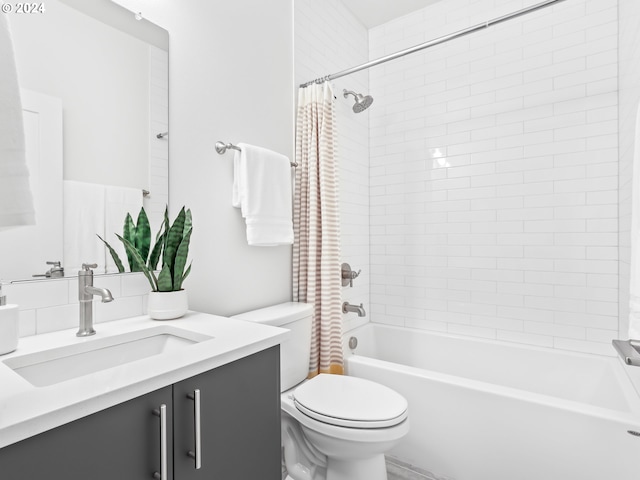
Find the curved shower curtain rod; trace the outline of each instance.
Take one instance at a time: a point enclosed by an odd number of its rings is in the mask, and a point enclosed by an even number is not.
[[[522,9],[517,11],[450,34],[428,41],[406,49],[357,66],[343,71],[315,79],[300,85],[301,89],[315,83],[321,83],[354,73],[404,56],[430,47],[444,43],[449,41],[509,20],[555,4],[566,0],[547,0],[540,3]]]

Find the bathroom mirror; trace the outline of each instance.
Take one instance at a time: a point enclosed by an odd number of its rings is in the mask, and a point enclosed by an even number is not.
[[[0,231],[0,251],[11,253],[0,255],[0,278],[4,281],[33,279],[35,274],[44,274],[53,267],[45,262],[61,261],[66,277],[76,275],[81,262],[99,263],[98,273],[115,271],[104,246],[95,236],[102,233],[114,247],[122,248],[113,233],[121,233],[125,212],[131,212],[135,218],[141,206],[145,207],[154,234],[159,228],[168,201],[168,32],[110,0],[47,0],[43,12],[8,15],[23,101],[28,162],[41,163],[33,167],[32,184],[38,225]],[[61,163],[60,169],[51,168],[56,161]]]

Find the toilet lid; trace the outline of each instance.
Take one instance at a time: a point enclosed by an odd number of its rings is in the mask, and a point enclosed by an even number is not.
[[[408,405],[405,398],[390,388],[362,378],[337,375],[321,374],[297,387],[293,393],[294,402],[298,410],[310,417],[322,422],[334,425],[358,428],[381,428],[397,425],[406,418]]]

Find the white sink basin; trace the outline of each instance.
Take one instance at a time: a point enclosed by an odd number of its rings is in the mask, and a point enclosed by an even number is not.
[[[153,356],[180,350],[213,337],[169,326],[161,326],[103,338],[95,337],[78,340],[80,343],[11,358],[2,362],[34,386],[43,387],[133,362]]]

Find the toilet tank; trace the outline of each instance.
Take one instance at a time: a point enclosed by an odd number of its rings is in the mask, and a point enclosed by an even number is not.
[[[290,336],[280,344],[281,391],[285,391],[301,382],[307,377],[309,370],[310,347],[313,306],[305,303],[289,302],[247,312],[233,316],[232,318],[275,326],[290,330]]]

